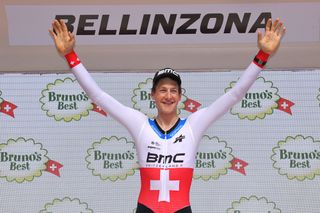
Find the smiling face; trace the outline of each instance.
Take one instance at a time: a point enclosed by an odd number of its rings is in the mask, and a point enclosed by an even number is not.
[[[181,94],[177,82],[169,78],[164,78],[160,80],[159,81],[156,87],[152,92],[151,94],[154,101],[158,110],[158,114],[161,115],[169,115],[176,116],[177,112],[177,106],[179,102],[181,99]]]

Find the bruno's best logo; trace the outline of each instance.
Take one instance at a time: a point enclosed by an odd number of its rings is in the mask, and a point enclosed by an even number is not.
[[[88,116],[90,111],[95,111],[104,115],[107,115],[101,109],[90,101],[88,97],[85,93],[80,87],[78,83],[70,78],[66,78],[62,80],[58,79],[53,83],[48,84],[46,88],[42,92],[42,97],[39,99],[42,104],[41,110],[46,111],[47,116],[54,117],[56,121],[62,121],[69,122],[73,120],[79,121],[82,116]]]
[[[4,144],[0,144],[0,178],[6,178],[7,181],[21,183],[25,181],[32,181],[36,177],[40,177],[43,171],[47,171],[60,177],[59,169],[63,166],[57,162],[50,160],[47,156],[47,150],[42,148],[42,144],[36,142],[32,139],[25,139],[20,137],[17,139],[10,139]]]
[[[301,181],[307,179],[311,180],[315,178],[316,175],[320,175],[320,141],[316,141],[312,136],[305,137],[301,135],[294,136],[296,137],[289,136],[284,140],[278,142],[277,146],[273,148],[273,154],[271,158],[273,162],[273,167],[278,170],[278,173],[285,176],[291,180],[295,179]]]
[[[292,115],[291,108],[294,104],[294,103],[290,101],[280,97],[278,94],[278,88],[274,87],[272,81],[267,81],[262,77],[258,77],[254,84],[246,94],[244,98],[230,110],[231,114],[236,115],[241,119],[245,119],[246,118],[250,120],[254,120],[258,118],[261,119],[265,118],[265,116],[273,113],[274,109],[278,109]],[[235,85],[236,81],[231,82],[229,87],[225,89],[225,93],[232,89]]]
[[[119,179],[123,180],[130,176],[134,175],[137,164],[136,154],[134,148],[134,143],[129,141],[125,138],[118,138],[114,136],[108,138],[103,138],[98,142],[94,142],[91,148],[88,149],[86,158],[88,170],[92,170],[92,174],[95,176],[99,176],[101,180],[108,180],[115,181]]]
[[[202,139],[199,149],[196,155],[195,167],[195,171],[193,177],[195,179],[200,179],[204,180],[217,179],[222,175],[226,175],[229,169],[236,171],[245,175],[245,167],[249,164],[244,161],[234,157],[232,154],[232,148],[228,147],[227,143],[225,141],[221,141],[218,137],[210,137],[205,135]]]

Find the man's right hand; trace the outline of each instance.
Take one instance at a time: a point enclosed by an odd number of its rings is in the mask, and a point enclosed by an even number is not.
[[[53,39],[57,50],[61,56],[64,56],[69,53],[73,51],[75,44],[75,36],[69,31],[68,30],[66,25],[63,20],[54,20],[52,24],[52,29],[49,29],[49,31]]]

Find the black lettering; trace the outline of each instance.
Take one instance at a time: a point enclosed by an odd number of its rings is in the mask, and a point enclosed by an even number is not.
[[[201,33],[206,34],[210,34],[219,32],[222,26],[224,17],[223,18],[223,14],[217,13],[212,13],[210,14],[206,14],[202,20],[200,28]],[[213,28],[209,28],[209,23],[210,19],[214,19],[216,20]]]
[[[169,20],[168,22],[163,14],[156,14],[154,20],[152,28],[151,34],[158,34],[159,26],[161,25],[163,30],[165,34],[172,34],[173,32],[174,27],[176,19],[177,14],[171,14],[169,18]]]
[[[173,159],[172,155],[162,156],[161,154],[160,156],[164,157],[164,162],[162,163],[171,163],[172,161],[172,157]],[[159,164],[161,162],[159,158]]]
[[[144,36],[147,32],[148,27],[150,19],[151,14],[150,16],[150,14],[147,14],[143,15],[143,17],[140,30],[139,34],[142,35],[144,34]]]
[[[189,19],[177,29],[176,34],[196,34],[197,30],[198,29],[188,29],[188,27],[189,27],[194,23],[200,18],[201,14],[181,14],[180,18],[183,19]]]
[[[245,13],[243,18],[241,22],[239,15],[240,14],[234,13],[230,13],[227,20],[226,26],[224,32],[225,33],[230,33],[232,28],[233,24],[235,25],[239,33],[244,33],[246,32],[249,21],[251,14],[252,13]]]
[[[77,31],[77,35],[93,35],[95,34],[95,30],[87,30],[84,28],[88,27],[92,27],[94,24],[94,22],[90,22],[87,20],[94,19],[98,19],[99,16],[97,15],[80,15],[79,20],[78,28]]]
[[[175,155],[174,156],[170,155],[160,155],[153,153],[148,152],[147,158],[147,162],[150,163],[156,163],[154,162],[160,163],[169,164],[173,162],[174,163],[183,163],[183,159],[179,159],[177,158],[185,156],[185,153],[178,153]]]
[[[120,28],[119,35],[133,35],[137,34],[137,30],[129,29],[128,28],[128,24],[130,19],[130,15],[123,15]]]
[[[173,159],[173,162],[178,163],[183,163],[183,159],[178,160],[180,159],[176,159],[180,156],[185,156],[185,153],[179,153],[175,155]]]
[[[158,157],[157,154],[152,153],[148,152],[147,158],[147,162],[153,163],[156,162]]]
[[[99,31],[99,35],[116,35],[117,31],[115,30],[113,30],[107,29],[108,24],[109,20],[109,15],[103,15],[102,17],[100,26]]]
[[[261,13],[249,31],[249,33],[254,33],[256,32],[258,28],[260,28],[264,29],[266,25],[267,21],[267,20],[271,18],[271,12],[264,12],[266,13]]]

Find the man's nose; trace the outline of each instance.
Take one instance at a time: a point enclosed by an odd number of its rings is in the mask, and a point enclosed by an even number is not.
[[[171,98],[172,96],[172,94],[169,90],[166,94],[167,99],[168,98]]]

